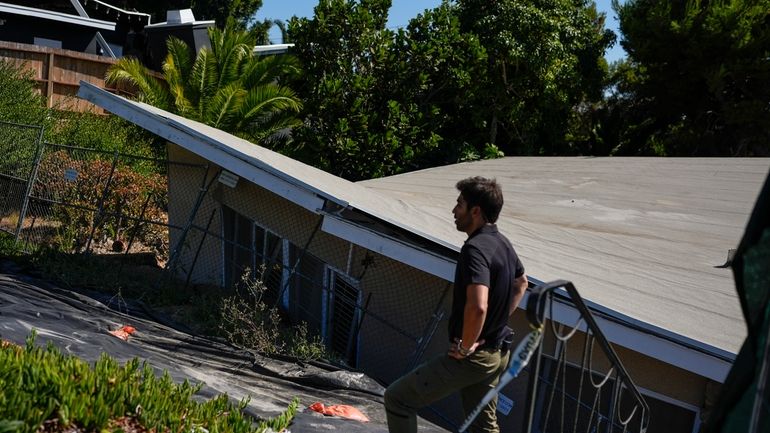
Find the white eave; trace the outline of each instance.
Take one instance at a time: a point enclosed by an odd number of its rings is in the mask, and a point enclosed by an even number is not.
[[[52,11],[5,3],[0,3],[0,13],[7,13],[17,15],[28,16],[61,22],[93,28],[101,30],[114,31],[116,26],[114,22],[105,21]]]
[[[280,54],[284,54],[288,52],[290,48],[294,47],[294,44],[272,44],[270,45],[258,45],[254,47],[253,52],[258,55],[263,56],[273,55]]]
[[[203,21],[181,22],[163,22],[146,25],[144,29],[168,28],[177,27],[213,27],[217,21],[214,20],[207,20]]]

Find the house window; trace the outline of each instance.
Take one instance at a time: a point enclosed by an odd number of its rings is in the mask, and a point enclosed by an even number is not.
[[[341,355],[352,366],[357,365],[358,349],[358,328],[361,318],[361,294],[358,281],[341,271],[331,267],[323,261],[257,224],[228,207],[223,205],[222,212],[224,246],[223,250],[224,258],[223,282],[226,287],[237,287],[247,270],[250,278],[260,277],[268,290],[263,300],[270,305],[281,304],[294,323],[306,322],[310,332],[323,338],[329,348]],[[258,275],[259,270],[263,270],[262,276]]]
[[[344,274],[333,269],[329,269],[330,292],[331,300],[329,304],[330,310],[329,319],[328,336],[329,346],[336,352],[344,356],[350,366],[356,366],[358,349],[358,326],[361,316],[361,293],[358,287],[358,282]]]
[[[302,250],[291,243],[289,262],[294,265],[301,258],[292,277],[288,293],[289,300],[284,303],[294,323],[302,321],[306,322],[310,331],[316,335],[326,336],[326,314],[327,298],[326,294],[327,280],[326,272],[327,268],[325,263],[311,254],[302,254]]]
[[[266,301],[275,300],[282,286],[284,261],[283,248],[283,242],[278,236],[224,205],[222,209],[224,248],[224,287],[236,287],[248,270],[250,279],[260,276],[268,291]],[[263,271],[262,275],[256,273]]]
[[[231,288],[236,286],[247,271],[253,272],[256,267],[254,238],[255,238],[253,222],[234,211],[230,207],[223,206],[222,211],[224,247],[224,269],[223,275],[224,279],[223,283],[225,287]]]

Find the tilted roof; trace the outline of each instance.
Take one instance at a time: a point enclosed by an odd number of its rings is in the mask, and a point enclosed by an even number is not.
[[[458,194],[453,185],[459,180],[471,176],[495,177],[501,183],[506,201],[498,221],[499,229],[511,239],[529,274],[541,280],[567,279],[573,282],[584,298],[623,314],[734,354],[739,350],[746,332],[730,268],[720,268],[727,260],[728,250],[737,247],[756,198],[770,167],[770,158],[752,158],[507,157],[499,159],[445,166],[359,183],[370,189],[414,205],[444,220],[444,226],[453,227],[451,209]],[[419,222],[404,214],[404,224],[420,227]],[[446,239],[459,244],[458,235]]]
[[[507,158],[452,165],[357,183],[353,183],[216,129],[104,91],[84,82],[78,95],[302,206],[320,212],[324,201],[364,213],[443,248],[458,251],[466,236],[454,229],[452,210],[457,194],[455,181],[477,174],[499,179],[507,200],[497,225],[512,240],[530,276],[542,281],[570,279],[590,305],[610,318],[609,340],[716,380],[722,380],[746,333],[730,269],[717,267],[726,261],[728,250],[736,247],[770,164],[770,159],[720,158],[568,158]],[[452,280],[440,259],[441,271],[431,273]]]

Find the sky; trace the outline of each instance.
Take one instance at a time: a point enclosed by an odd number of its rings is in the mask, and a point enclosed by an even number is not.
[[[263,4],[256,14],[256,19],[260,21],[266,18],[271,19],[279,19],[286,22],[293,16],[308,17],[312,16],[314,7],[318,4],[318,0],[263,0]],[[388,28],[405,27],[410,19],[427,9],[433,8],[439,5],[442,0],[392,0],[392,6],[389,13]],[[607,14],[606,26],[618,34],[618,25],[616,15],[611,6],[611,0],[596,0],[598,10]],[[613,47],[609,49],[605,56],[610,63],[626,56],[623,50],[617,42]],[[282,43],[279,29],[275,27],[269,32],[272,43]]]

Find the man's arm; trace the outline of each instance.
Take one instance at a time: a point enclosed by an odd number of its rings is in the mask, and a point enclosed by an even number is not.
[[[511,304],[511,308],[509,312],[509,316],[511,316],[518,306],[528,286],[528,281],[525,273],[513,280],[512,288],[514,296]]]
[[[484,341],[476,341],[479,339],[487,313],[489,288],[481,284],[468,284],[466,291],[466,301],[464,309],[464,316],[461,345],[463,349],[472,352]],[[458,351],[459,347],[453,346],[450,349],[449,355],[455,358],[460,359],[465,358]]]

